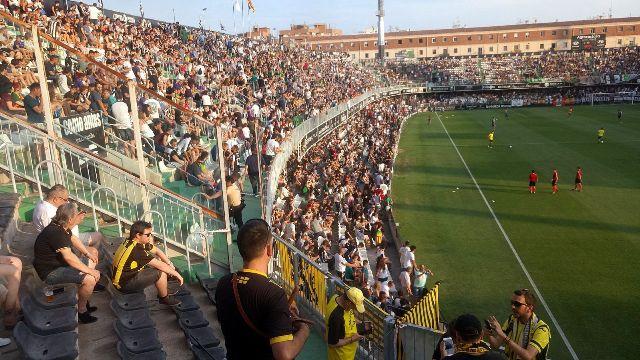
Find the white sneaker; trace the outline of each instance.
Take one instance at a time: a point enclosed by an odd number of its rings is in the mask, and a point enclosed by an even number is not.
[[[7,338],[0,338],[0,347],[3,347],[9,345],[11,343],[11,339]]]

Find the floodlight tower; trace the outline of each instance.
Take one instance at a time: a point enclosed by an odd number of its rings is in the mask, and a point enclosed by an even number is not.
[[[384,22],[384,0],[378,0],[378,10],[377,14],[378,20],[378,57],[379,61],[383,64],[385,59],[385,45]]]

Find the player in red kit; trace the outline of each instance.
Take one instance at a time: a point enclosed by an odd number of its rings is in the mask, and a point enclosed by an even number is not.
[[[559,176],[557,170],[558,169],[553,169],[552,182],[551,180],[552,190],[552,194],[557,194],[558,192],[558,186]]]
[[[535,194],[536,192],[536,184],[538,180],[538,176],[535,171],[536,170],[532,170],[529,176],[529,190],[531,194]]]
[[[577,167],[577,170],[575,178],[575,185],[573,190],[577,190],[579,192],[583,191],[582,190],[582,179],[583,173],[581,167]]]

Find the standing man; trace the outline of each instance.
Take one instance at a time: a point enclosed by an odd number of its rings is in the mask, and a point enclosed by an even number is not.
[[[235,182],[233,176],[226,176],[226,185],[228,205],[230,207],[230,211],[236,224],[239,228],[243,226],[242,212],[244,207],[244,203],[242,201],[241,191]]]
[[[621,123],[622,121],[622,114],[623,116],[621,109],[618,109],[617,116],[619,122]]]
[[[496,120],[497,120],[495,116],[493,118],[492,116],[491,122],[491,126],[492,132],[495,132],[496,126]]]
[[[604,143],[605,132],[605,128],[603,127],[601,127],[597,132],[597,142],[601,144]]]
[[[427,125],[429,126],[431,125],[431,121],[432,119],[431,114],[429,114],[428,119]]]
[[[573,190],[578,190],[576,191],[581,192],[582,190],[582,178],[583,174],[582,170],[580,166],[578,166],[575,178],[575,185]]]
[[[494,132],[492,129],[488,135],[489,144],[488,146],[489,148],[493,148],[494,140]]]
[[[495,316],[491,316],[488,320],[491,326],[489,337],[489,342],[492,348],[496,349],[503,345],[505,346],[505,352],[509,360],[524,359],[545,359],[548,351],[551,336],[549,326],[539,318],[534,312],[536,304],[536,300],[534,294],[527,289],[515,290],[511,298],[511,309],[512,313],[501,327]]]
[[[409,250],[405,252],[403,259],[402,257],[401,265],[401,269],[407,269],[416,268],[415,255],[416,246],[412,244],[409,248]]]
[[[216,294],[217,314],[225,340],[228,360],[257,359],[294,359],[300,352],[311,331],[305,320],[298,318],[294,308],[290,307],[284,290],[269,280],[267,275],[268,267],[274,253],[273,241],[269,225],[263,219],[251,219],[240,229],[237,239],[238,248],[244,263],[243,270],[225,276],[218,282]]]
[[[553,171],[551,184],[552,186],[552,194],[557,194],[558,192],[558,185],[559,177],[557,169],[554,168]]]
[[[460,315],[452,324],[451,336],[455,345],[455,353],[448,358],[444,340],[440,346],[441,359],[454,360],[502,360],[503,358],[499,352],[491,350],[490,345],[483,341],[483,329],[480,320],[475,316],[471,314]]]
[[[529,176],[529,190],[531,194],[535,194],[536,192],[536,184],[538,180],[538,176],[535,171],[536,170],[532,170]]]
[[[259,164],[258,163],[257,150],[258,149],[254,148],[251,154],[247,157],[245,161],[246,167],[246,171],[249,177],[250,182],[252,186],[253,194],[257,197],[259,193],[258,190],[260,170]]]
[[[334,295],[329,301],[327,305],[327,316],[326,321],[328,349],[328,360],[353,360],[355,357],[359,341],[365,337],[358,333],[358,326],[353,311],[355,310],[359,313],[364,313],[364,296],[361,290],[352,286],[341,295]]]

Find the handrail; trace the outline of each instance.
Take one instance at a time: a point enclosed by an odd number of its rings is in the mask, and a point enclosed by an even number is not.
[[[139,217],[143,219],[144,219],[147,214],[154,215],[154,214],[158,216],[160,218],[161,222],[161,226],[165,253],[167,252],[166,229],[166,222],[164,217],[160,212],[153,210],[147,210]]]
[[[62,175],[63,169],[60,164],[59,164],[52,160],[42,160],[42,161],[38,163],[35,167],[34,171],[36,179],[39,194],[40,200],[44,200],[44,197],[43,197],[41,184],[39,172],[41,166],[46,163],[49,164],[55,165],[59,170]],[[64,184],[64,177],[61,177],[60,181]],[[56,179],[51,179],[49,180],[54,180],[54,183]]]
[[[3,148],[5,149],[5,152],[7,159],[10,175],[11,180],[14,192],[15,193],[17,193],[17,188],[14,171],[12,161],[9,150],[9,147],[7,142],[1,142],[0,145],[0,149]]]
[[[106,161],[85,149],[63,138],[53,138],[48,134],[39,129],[34,127],[29,123],[12,115],[0,109],[0,114],[8,119],[8,121],[17,123],[23,126],[33,130],[39,134],[37,135],[52,141],[54,141],[67,147],[71,148],[75,151],[81,152],[94,161],[113,168],[122,173],[135,177],[137,184],[142,185],[136,174],[110,162]],[[146,185],[152,188],[152,189],[186,202],[190,202],[190,200],[182,195],[150,183],[146,184]],[[224,216],[199,204],[192,204],[198,207],[207,214],[219,220]]]
[[[111,192],[114,198],[115,202],[116,219],[118,223],[118,229],[119,237],[123,237],[122,230],[122,224],[120,218],[120,214],[119,210],[117,194],[112,188],[104,186],[100,186],[92,191],[91,196],[91,202],[94,221],[95,230],[98,231],[99,227],[94,197],[96,193],[101,190],[104,190],[108,192]]]

